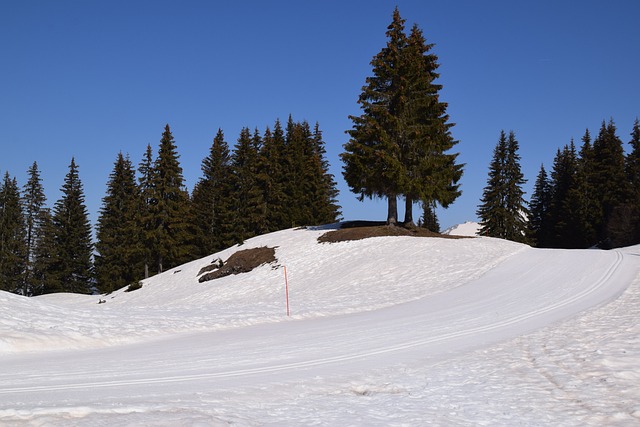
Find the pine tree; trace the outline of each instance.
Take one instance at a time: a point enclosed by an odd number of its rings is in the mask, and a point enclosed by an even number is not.
[[[25,273],[27,265],[27,249],[25,237],[25,229],[24,218],[20,201],[20,195],[17,181],[6,172],[0,188],[0,290],[23,294]]]
[[[402,51],[407,47],[407,38],[404,32],[404,21],[396,8],[393,14],[393,20],[387,30],[387,44],[371,61],[373,76],[367,78],[358,102],[363,111],[361,116],[350,116],[354,127],[346,132],[350,135],[350,140],[344,145],[345,151],[341,155],[344,165],[343,173],[345,180],[353,192],[359,195],[359,199],[378,197],[387,199],[388,203],[387,224],[396,224],[398,220],[397,209],[397,197],[402,191],[405,184],[406,172],[402,163],[401,152],[403,133],[405,129],[400,128],[398,116],[404,111],[406,96],[406,76],[402,74]]]
[[[547,172],[542,164],[540,170],[535,182],[532,196],[529,203],[530,211],[528,227],[528,234],[529,240],[533,242],[537,247],[547,247],[549,244],[549,236],[550,232],[549,225],[550,193],[550,184]]]
[[[36,254],[38,253],[38,246],[41,245],[42,228],[45,221],[45,215],[48,215],[45,205],[46,199],[37,163],[34,161],[28,172],[29,179],[23,188],[22,203],[25,217],[26,245],[26,262],[27,262],[22,293],[29,296],[34,294],[34,290],[38,285],[35,279],[34,273],[35,267],[38,262]]]
[[[336,183],[333,175],[329,171],[329,163],[326,158],[325,144],[322,137],[322,132],[316,122],[311,139],[311,152],[307,162],[309,166],[305,169],[310,172],[310,187],[309,192],[313,198],[313,224],[324,224],[336,222],[340,216],[340,207],[337,203],[338,192]]]
[[[34,250],[34,254],[33,273],[31,279],[32,284],[31,291],[31,295],[40,295],[58,292],[63,292],[62,284],[56,280],[54,268],[55,262],[54,252],[56,248],[55,239],[55,231],[51,213],[48,208],[43,208],[40,214],[39,222],[39,226],[36,230],[35,237],[37,244]]]
[[[183,184],[184,180],[174,139],[168,124],[167,124],[162,135],[157,157],[154,164],[152,174],[152,199],[149,204],[152,221],[152,233],[153,253],[158,273],[186,262],[194,258],[196,250],[194,245],[195,233],[193,226],[191,204],[188,192]]]
[[[256,145],[257,140],[252,138],[250,130],[245,127],[241,131],[238,139],[231,156],[231,165],[234,202],[234,206],[233,211],[235,212],[234,221],[235,243],[241,243],[245,240],[256,235],[254,213],[258,213],[260,204],[256,199],[256,192],[259,188],[256,180],[258,165],[258,155],[260,147]]]
[[[481,227],[479,234],[522,242],[526,242],[526,217],[528,212],[523,197],[524,193],[521,187],[526,182],[520,170],[518,150],[519,146],[512,131],[507,138],[505,131],[501,131],[499,140],[494,150],[494,155],[491,163],[487,185],[484,190],[482,199],[477,214],[481,219],[480,223]]]
[[[407,85],[407,101],[403,112],[400,116],[401,127],[405,129],[401,149],[402,161],[407,171],[407,182],[404,190],[405,198],[405,223],[413,224],[412,211],[413,200],[423,200],[428,206],[436,202],[447,208],[460,194],[458,182],[462,175],[462,165],[455,164],[458,154],[448,152],[459,142],[452,139],[451,128],[455,125],[449,122],[449,117],[446,111],[448,104],[439,100],[439,95],[442,85],[433,82],[440,76],[436,71],[439,66],[437,56],[431,52],[434,44],[427,44],[422,31],[414,24],[409,37],[404,60]]]
[[[435,202],[423,202],[423,214],[421,219],[419,225],[420,226],[428,230],[436,233],[440,233],[440,226],[437,218]]]
[[[412,223],[413,200],[436,201],[446,207],[460,194],[458,182],[462,174],[462,166],[455,163],[457,154],[446,154],[457,142],[451,136],[450,129],[453,125],[446,113],[447,104],[439,101],[438,93],[442,86],[433,82],[439,76],[437,58],[430,50],[434,45],[427,44],[421,31],[414,25],[408,38],[404,32],[404,21],[396,8],[393,15],[393,21],[387,31],[388,43],[371,62],[374,76],[368,78],[358,101],[363,111],[362,116],[350,116],[354,127],[348,131],[350,138],[341,157],[345,164],[343,174],[352,191],[360,195],[360,201],[365,197],[379,197],[388,199],[387,223],[394,225],[397,221],[397,195],[405,194],[405,222]]]
[[[583,222],[583,215],[585,203],[582,194],[582,186],[579,181],[579,165],[576,150],[572,140],[571,144],[558,151],[554,160],[553,170],[551,174],[551,199],[549,211],[549,226],[551,230],[548,246],[558,248],[582,248],[586,247]]]
[[[628,231],[629,237],[627,244],[632,245],[640,243],[640,121],[636,118],[634,123],[630,142],[631,150],[626,159],[626,171],[630,189],[629,200],[627,204],[629,213],[628,217],[632,225]]]
[[[580,216],[581,226],[584,244],[583,247],[590,247],[596,244],[598,240],[596,232],[596,225],[601,217],[602,213],[600,203],[596,196],[594,172],[594,151],[591,142],[591,135],[587,128],[582,138],[582,145],[579,154],[578,164],[577,185],[579,186],[580,196],[582,198]]]
[[[84,200],[83,186],[80,180],[75,159],[72,158],[68,173],[61,189],[63,196],[54,205],[52,222],[53,232],[53,251],[50,275],[53,283],[53,288],[67,292],[88,294],[92,292],[93,278],[91,228]]]
[[[98,289],[103,293],[108,293],[136,282],[142,278],[143,249],[142,240],[142,234],[138,219],[141,209],[141,200],[138,188],[136,184],[135,171],[130,160],[119,153],[107,185],[107,194],[103,199],[103,203],[97,223],[96,238],[97,236],[95,263],[95,269]]]
[[[266,232],[272,232],[290,227],[290,223],[286,210],[287,200],[284,190],[286,183],[286,177],[284,169],[285,138],[283,130],[279,120],[276,120],[274,127],[273,134],[268,127],[264,133],[262,146],[258,158],[256,181],[257,185],[262,191],[264,203],[261,208],[262,210],[261,214],[265,222],[264,226]]]
[[[138,185],[140,197],[139,213],[137,216],[138,222],[137,226],[141,234],[140,238],[143,246],[143,251],[142,255],[143,259],[144,278],[148,278],[150,274],[150,267],[153,262],[154,252],[156,246],[155,233],[155,226],[153,217],[152,208],[157,202],[155,195],[154,161],[152,147],[148,144],[142,160],[138,167],[139,178],[138,179]]]
[[[609,228],[617,225],[610,222],[614,211],[617,207],[623,205],[628,198],[629,192],[627,177],[625,173],[625,160],[622,142],[616,134],[616,128],[614,123],[611,119],[607,125],[603,122],[598,136],[595,140],[593,146],[593,179],[596,198],[602,209],[602,215],[597,224],[597,235],[599,240],[604,247],[611,246]]]
[[[201,168],[203,175],[194,188],[192,198],[195,222],[197,230],[197,247],[199,256],[206,256],[228,247],[235,243],[233,239],[232,183],[231,179],[230,152],[228,144],[225,140],[223,131],[219,129],[214,139],[208,156],[202,162]]]

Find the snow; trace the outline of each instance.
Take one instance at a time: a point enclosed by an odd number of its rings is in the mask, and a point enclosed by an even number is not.
[[[287,230],[263,236],[144,281],[142,289],[132,292],[118,291],[104,297],[58,294],[30,299],[0,292],[0,425],[21,426],[152,426],[399,425],[564,425],[640,425],[640,246],[613,251],[583,250],[541,250],[507,241],[482,237],[452,240],[435,238],[383,237],[331,244],[316,243],[324,228]],[[227,259],[234,251],[261,246],[276,247],[277,263],[238,275],[198,284],[197,271],[217,258]],[[286,317],[284,265],[287,269],[292,317]]]
[[[464,236],[477,236],[479,231],[481,227],[479,223],[470,221],[465,222],[451,227],[443,231],[443,234],[451,235]]]

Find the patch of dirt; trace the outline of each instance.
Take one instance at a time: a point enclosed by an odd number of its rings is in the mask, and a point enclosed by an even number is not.
[[[230,275],[232,275],[249,272],[261,265],[276,262],[275,252],[275,248],[263,247],[241,250],[232,255],[225,261],[221,267],[200,277],[199,282],[201,283]]]
[[[355,222],[346,222],[342,224],[340,229],[330,231],[320,236],[317,240],[321,243],[332,243],[346,241],[359,240],[373,237],[396,236],[433,237],[451,239],[456,239],[467,238],[463,236],[452,236],[433,232],[421,227],[400,225],[394,226],[387,225],[383,222],[353,221]]]

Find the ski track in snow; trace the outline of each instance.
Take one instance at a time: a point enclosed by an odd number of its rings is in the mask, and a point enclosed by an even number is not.
[[[192,283],[198,270],[210,260],[196,261],[147,281],[141,290],[128,294],[117,292],[98,307],[94,297],[66,295],[27,299],[0,293],[0,303],[10,315],[0,321],[0,425],[155,425],[555,425],[640,425],[640,342],[640,291],[638,247],[609,252],[537,250],[513,243],[484,238],[451,241],[439,239],[385,238],[321,246],[313,241],[322,230],[291,230],[250,240],[242,248],[278,244],[277,259],[291,271],[293,318],[283,319],[281,269],[264,265],[250,274],[221,279],[215,288]],[[118,327],[129,336],[119,339]],[[224,259],[236,248],[219,255]],[[262,312],[256,316],[256,300]]]

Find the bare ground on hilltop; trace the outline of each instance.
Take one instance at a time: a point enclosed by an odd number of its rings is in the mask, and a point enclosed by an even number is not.
[[[461,236],[444,235],[430,231],[424,228],[413,225],[406,226],[402,224],[394,225],[388,225],[384,222],[362,221],[355,221],[351,222],[346,222],[341,224],[341,228],[327,232],[319,237],[318,241],[322,243],[332,243],[346,241],[359,240],[374,237],[397,236],[426,237],[431,237],[453,239],[466,238]]]

